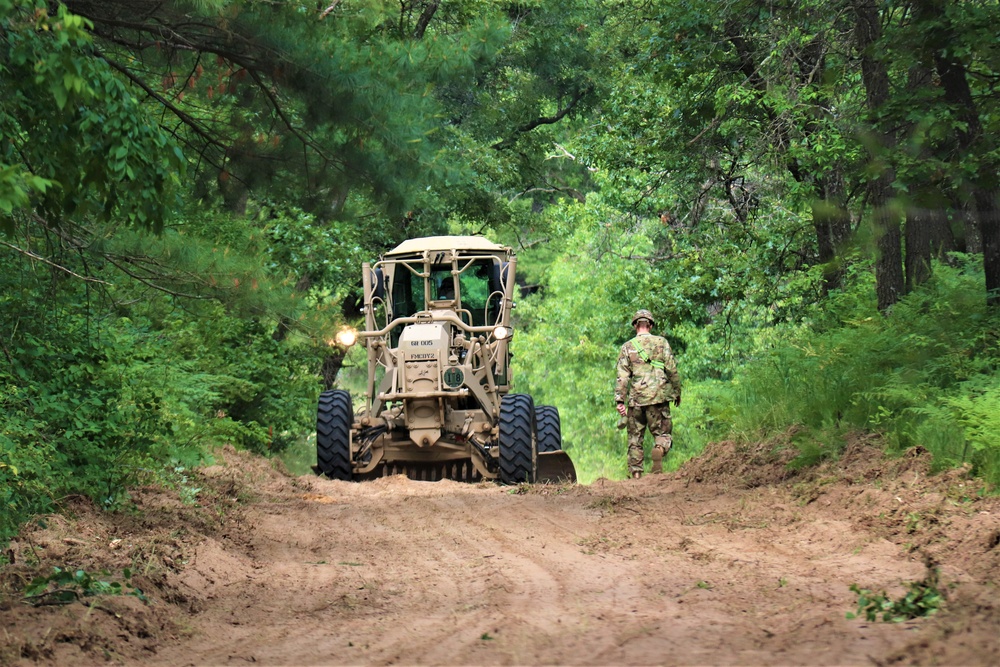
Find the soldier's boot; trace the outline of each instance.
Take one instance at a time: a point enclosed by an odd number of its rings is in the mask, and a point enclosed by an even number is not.
[[[663,446],[657,445],[652,448],[651,455],[652,464],[650,472],[653,474],[662,474],[663,470],[662,463],[665,452]]]

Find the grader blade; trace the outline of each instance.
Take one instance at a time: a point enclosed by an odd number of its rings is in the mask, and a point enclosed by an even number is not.
[[[576,483],[577,477],[574,464],[566,452],[558,450],[549,452],[538,453],[537,460],[536,483]]]

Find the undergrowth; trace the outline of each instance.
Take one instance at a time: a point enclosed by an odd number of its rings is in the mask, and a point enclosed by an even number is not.
[[[179,305],[173,298],[128,282],[93,281],[69,280],[46,265],[8,252],[0,254],[0,550],[30,518],[61,509],[66,499],[83,495],[109,511],[129,507],[129,489],[144,483],[175,485],[192,495],[182,472],[204,461],[212,448],[227,443],[262,454],[280,451],[311,427],[318,384],[312,372],[326,353],[295,332],[277,341],[278,317],[238,300],[198,299]],[[67,270],[85,272],[87,258],[74,253],[57,258]],[[209,258],[220,254],[187,236],[185,242],[173,240],[188,253],[198,250]],[[258,290],[248,289],[240,299],[253,299]],[[212,259],[213,271],[230,266]],[[94,270],[107,266],[92,258]],[[47,232],[38,228],[36,242]]]
[[[718,395],[712,411],[716,419],[740,438],[759,439],[797,425],[800,456],[791,463],[798,468],[838,456],[844,431],[861,429],[882,434],[890,450],[901,451],[917,445],[931,451],[936,469],[971,463],[974,472],[996,488],[1000,483],[1000,374],[1000,314],[988,311],[983,297],[981,267],[964,258],[957,266],[937,265],[931,281],[902,299],[887,316],[878,313],[870,299],[862,298],[870,289],[863,279],[829,299],[822,314],[818,313],[809,324],[777,333],[769,349],[748,363]]]

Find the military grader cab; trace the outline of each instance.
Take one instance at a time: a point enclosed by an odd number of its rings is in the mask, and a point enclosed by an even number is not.
[[[362,264],[365,330],[342,332],[342,345],[356,337],[367,349],[367,382],[363,406],[355,413],[351,395],[343,389],[325,391],[320,395],[317,418],[317,472],[337,480],[362,480],[400,473],[417,480],[453,479],[463,481],[495,480],[509,484],[542,481],[576,481],[574,464],[562,450],[559,413],[554,406],[535,406],[530,395],[512,393],[511,344],[516,259],[511,249],[474,236],[445,236],[407,240],[372,264]]]

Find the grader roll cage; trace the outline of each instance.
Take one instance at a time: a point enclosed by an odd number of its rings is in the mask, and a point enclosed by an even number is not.
[[[350,393],[339,388],[320,395],[317,417],[317,473],[339,480],[361,480],[396,474],[427,481],[450,479],[462,481],[497,480],[503,483],[576,481],[575,467],[562,448],[559,412],[554,406],[535,406],[531,395],[511,393],[511,311],[514,306],[516,257],[510,248],[473,236],[444,236],[406,240],[373,264],[362,264],[365,328],[360,332],[343,331],[338,340],[349,345],[355,335],[367,348],[367,380],[363,406],[355,414]]]

